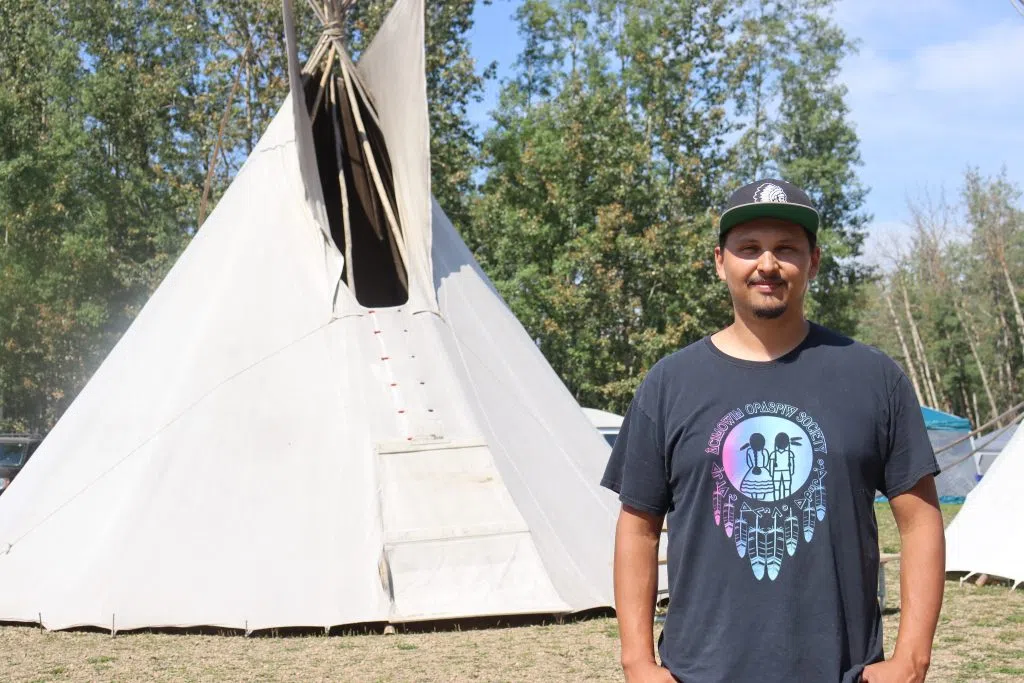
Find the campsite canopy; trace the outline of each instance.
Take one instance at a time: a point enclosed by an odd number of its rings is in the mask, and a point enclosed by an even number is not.
[[[937,410],[923,405],[921,409],[932,447],[937,451],[936,458],[942,471],[936,478],[936,486],[941,500],[945,502],[960,502],[974,486],[977,480],[977,472],[974,461],[970,456],[972,446],[968,439],[949,448],[949,446],[971,431],[970,421],[964,418]]]
[[[36,622],[51,630],[90,625],[115,630],[206,625],[251,631],[276,627],[410,621],[530,613],[569,613],[612,605],[612,540],[618,501],[599,486],[608,448],[490,283],[431,194],[422,0],[398,0],[356,68],[333,30],[311,52],[309,68],[300,72],[288,0],[284,1],[291,93],[218,205],[142,311],[0,502],[0,621]],[[313,5],[323,23],[338,26],[338,1]]]
[[[971,424],[968,419],[940,411],[933,408],[922,406],[921,409],[925,422],[926,428],[930,431],[948,431],[967,432],[971,431]]]

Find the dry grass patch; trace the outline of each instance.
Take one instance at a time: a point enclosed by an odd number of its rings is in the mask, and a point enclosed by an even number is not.
[[[153,634],[127,634],[116,637],[91,633],[51,633],[28,627],[7,627],[0,629],[0,679],[21,681],[90,681],[97,680],[206,681],[268,681],[272,680],[335,681],[519,681],[531,680],[620,681],[617,663],[617,632],[611,619],[595,619],[571,624],[457,632],[326,637],[314,636],[281,639]]]
[[[402,633],[393,636],[363,635],[263,638],[138,633],[111,636],[93,633],[47,632],[27,627],[0,627],[0,681],[277,681],[281,680],[382,682],[415,681],[435,682],[460,681],[622,681],[618,665],[618,628],[613,619],[594,619],[559,625],[432,633]],[[945,602],[936,639],[931,680],[941,682],[1024,681],[1024,590],[1011,593],[1003,586],[978,586],[951,581],[946,584]],[[897,563],[887,573],[889,597],[885,624],[887,652],[891,653],[898,625],[899,575]],[[887,506],[879,506],[880,545],[889,553],[899,550],[898,535]],[[947,522],[956,513],[956,506],[944,507]]]

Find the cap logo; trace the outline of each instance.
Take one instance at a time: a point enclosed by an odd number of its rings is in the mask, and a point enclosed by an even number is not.
[[[787,196],[782,188],[772,183],[762,183],[755,191],[753,195],[754,201],[760,203],[768,202],[775,203],[786,203],[788,200]]]

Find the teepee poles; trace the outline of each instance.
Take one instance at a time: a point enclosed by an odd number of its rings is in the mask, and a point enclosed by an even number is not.
[[[340,189],[342,208],[345,260],[345,270],[347,283],[352,292],[356,292],[353,268],[351,223],[349,210],[348,191],[344,171],[344,157],[342,143],[342,133],[338,117],[339,105],[336,94],[336,83],[333,77],[330,81],[329,102],[333,114],[332,119],[334,129],[336,162],[338,167],[338,180]]]
[[[357,80],[351,73],[351,62],[346,58],[341,38],[341,28],[344,12],[354,4],[354,0],[324,0],[322,8],[315,0],[306,0],[308,4],[323,25],[324,30],[303,71],[312,74],[320,63],[326,44],[330,45],[311,118],[315,120],[336,55],[343,83],[336,85],[331,78],[330,91],[331,106],[338,108],[336,113],[340,113],[340,95],[338,88],[344,91],[360,141],[361,152],[384,212],[392,238],[389,243],[396,265],[396,269],[403,286],[408,290],[408,276],[406,270],[409,261],[403,234],[401,230],[374,154],[363,118],[357,93],[369,101]],[[351,224],[348,212],[347,189],[341,164],[345,158],[338,123],[335,119],[336,156],[339,161],[339,181],[342,191],[346,261],[346,271],[350,288],[354,289],[351,262]],[[367,107],[371,115],[375,118],[372,107]]]
[[[340,61],[341,69],[346,91],[355,123],[360,136],[363,152],[377,191],[382,201],[386,217],[395,243],[398,248],[403,264],[409,263],[405,247],[404,239],[397,222],[390,199],[385,188],[374,157],[353,88],[351,77],[344,61]]]
[[[330,78],[331,70],[335,57],[335,46],[332,44],[329,51],[321,80],[320,80],[318,92],[312,108],[311,119],[311,123],[315,123],[316,117],[325,92],[325,88],[327,83]]]

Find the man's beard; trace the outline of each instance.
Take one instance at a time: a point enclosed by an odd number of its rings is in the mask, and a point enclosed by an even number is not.
[[[774,304],[760,305],[755,304],[751,309],[755,317],[764,320],[771,320],[776,319],[784,315],[788,307],[786,302],[779,302]],[[758,284],[772,284],[785,286],[785,282],[781,278],[775,279],[767,279],[756,277],[748,281],[748,286],[755,286]]]
[[[752,310],[753,313],[756,318],[764,320],[771,320],[779,318],[784,315],[788,307],[786,303],[780,303],[774,306],[754,306]]]

